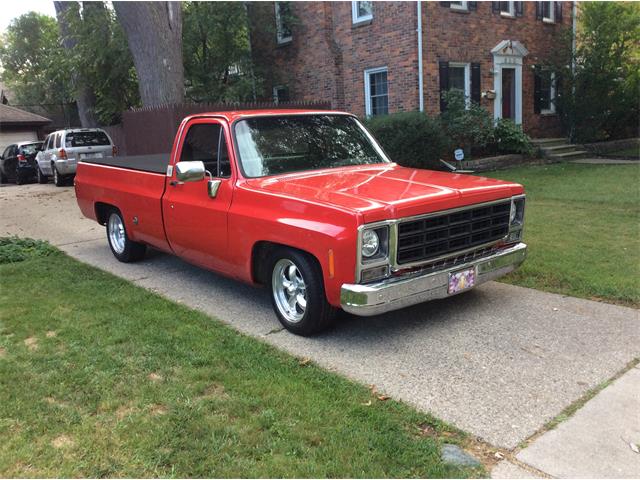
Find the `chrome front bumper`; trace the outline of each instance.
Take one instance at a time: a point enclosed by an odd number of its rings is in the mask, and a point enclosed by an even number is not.
[[[344,284],[341,288],[341,305],[344,310],[355,315],[368,316],[380,314],[427,301],[451,296],[448,292],[449,273],[476,267],[476,286],[504,275],[516,269],[525,260],[527,247],[525,243],[519,243],[489,256],[479,259],[444,270],[406,278],[391,278],[371,284]]]

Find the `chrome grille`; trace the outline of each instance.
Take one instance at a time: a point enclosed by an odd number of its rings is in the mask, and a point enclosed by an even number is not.
[[[420,219],[403,221],[398,224],[397,264],[401,265],[424,261],[445,256],[500,240],[508,234],[511,202],[509,201],[469,208],[439,215],[430,216]]]

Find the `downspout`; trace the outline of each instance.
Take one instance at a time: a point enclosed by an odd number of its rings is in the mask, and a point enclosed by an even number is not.
[[[572,58],[571,62],[572,82],[572,95],[575,102],[575,83],[576,65],[577,43],[577,1],[575,0],[572,3]],[[571,142],[575,141],[574,140],[575,134],[575,108],[571,118],[570,134],[569,134]]]
[[[421,6],[422,0],[417,0],[417,24],[418,46],[418,77],[419,99],[419,111],[424,113],[424,98],[423,75],[423,64],[422,41],[422,11]]]

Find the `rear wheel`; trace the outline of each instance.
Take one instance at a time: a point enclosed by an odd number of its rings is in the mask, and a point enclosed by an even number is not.
[[[330,327],[335,318],[337,310],[328,303],[325,295],[322,271],[315,258],[303,252],[292,249],[278,249],[271,255],[269,264],[271,275],[270,285],[272,305],[279,320],[286,329],[296,334],[306,336],[317,333]]]
[[[42,184],[46,184],[48,181],[48,177],[42,173],[41,169],[38,166],[37,171],[37,179],[38,183]]]
[[[106,225],[107,236],[110,248],[114,256],[120,261],[126,263],[137,261],[144,257],[146,250],[146,245],[130,240],[126,232],[124,222],[120,213],[116,210],[112,210],[109,214]]]
[[[65,185],[65,178],[61,175],[59,173],[54,163],[52,166],[54,184],[58,187],[61,187]]]
[[[19,171],[16,171],[16,175],[15,179],[16,185],[21,185],[25,183],[25,179]]]

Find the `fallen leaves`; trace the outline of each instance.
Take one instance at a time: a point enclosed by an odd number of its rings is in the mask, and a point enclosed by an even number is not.
[[[299,361],[299,365],[302,366],[307,366],[311,361],[312,360],[308,357],[305,357]]]
[[[163,380],[163,378],[160,374],[153,372],[149,374],[147,378],[151,381],[154,382],[159,382]]]
[[[38,349],[38,339],[35,337],[29,337],[23,341],[26,346],[30,351],[34,351]]]
[[[48,338],[52,338],[57,336],[57,333],[54,331],[49,331],[46,333],[46,337]]]
[[[383,394],[379,394],[376,386],[370,383],[369,387],[368,387],[372,395],[376,397],[379,401],[385,401],[391,398],[390,396]]]
[[[629,445],[632,451],[633,451],[640,454],[640,449],[638,445],[632,442],[630,442]]]

